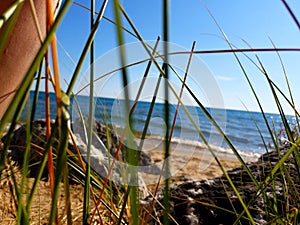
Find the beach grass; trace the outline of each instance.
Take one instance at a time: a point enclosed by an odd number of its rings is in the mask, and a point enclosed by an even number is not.
[[[9,178],[8,187],[9,193],[14,201],[15,220],[17,224],[32,224],[32,220],[40,222],[38,218],[33,219],[31,214],[33,201],[39,196],[39,187],[44,169],[48,167],[50,205],[48,219],[45,223],[54,224],[66,223],[72,224],[78,221],[83,224],[147,224],[153,221],[158,224],[177,224],[176,220],[171,213],[170,201],[172,180],[170,176],[171,161],[165,160],[160,178],[152,188],[147,190],[149,195],[156,196],[158,189],[163,188],[163,202],[157,202],[155,196],[147,209],[140,205],[141,200],[140,191],[137,183],[139,178],[137,169],[139,156],[135,151],[128,147],[132,145],[133,138],[126,130],[131,128],[131,115],[125,122],[124,132],[117,145],[115,155],[109,159],[109,165],[107,177],[103,177],[91,169],[91,151],[94,135],[93,127],[94,119],[94,85],[95,75],[92,68],[90,75],[89,89],[90,95],[88,123],[83,124],[87,139],[87,159],[83,159],[77,147],[74,135],[71,127],[70,106],[70,99],[73,95],[73,90],[85,61],[90,53],[90,66],[94,63],[94,40],[96,32],[101,32],[99,25],[104,18],[104,14],[108,1],[104,1],[99,10],[95,8],[95,1],[91,0],[90,14],[91,20],[90,32],[69,83],[67,90],[61,90],[60,84],[59,63],[55,38],[55,33],[73,1],[65,0],[55,19],[50,12],[47,22],[50,28],[33,62],[16,92],[12,101],[2,118],[0,124],[0,131],[1,137],[5,137],[0,154],[0,175],[2,180]],[[274,166],[270,161],[271,171],[264,180],[258,180],[244,159],[212,115],[206,108],[200,98],[182,78],[178,77],[182,85],[181,91],[185,90],[194,101],[217,131],[233,154],[237,163],[246,171],[256,188],[256,193],[250,201],[246,202],[229,175],[223,159],[218,156],[183,102],[181,97],[168,82],[169,74],[176,71],[173,65],[168,64],[169,48],[165,43],[164,54],[156,53],[156,47],[152,48],[146,44],[134,23],[118,0],[113,0],[114,18],[110,21],[114,24],[119,47],[125,44],[124,35],[129,30],[124,28],[122,18],[126,20],[133,32],[129,33],[142,43],[149,55],[148,67],[153,66],[157,67],[158,75],[157,86],[164,84],[164,113],[162,117],[166,125],[162,159],[168,159],[171,153],[170,147],[172,142],[173,127],[169,125],[171,121],[176,120],[176,112],[174,118],[169,118],[169,94],[173,93],[186,114],[209,151],[220,171],[226,178],[243,208],[242,212],[228,209],[222,209],[236,216],[235,224],[241,224],[241,219],[247,218],[248,224],[256,224],[250,210],[254,202],[261,196],[267,207],[266,212],[268,224],[299,224],[300,195],[297,186],[286,168],[285,162],[291,157],[297,169],[300,178],[299,131],[299,115],[284,65],[280,56],[280,50],[272,43],[274,48],[265,48],[255,49],[250,46],[246,49],[238,49],[232,44],[211,12],[207,9],[227,44],[229,49],[209,50],[203,52],[213,55],[226,52],[233,55],[243,74],[256,100],[279,158]],[[55,122],[51,125],[48,107],[45,112],[47,135],[45,147],[41,147],[41,158],[35,178],[29,182],[27,177],[31,168],[30,157],[33,135],[32,121],[35,117],[37,101],[41,84],[45,82],[46,88],[46,94],[49,94],[49,85],[52,85],[56,95],[57,115]],[[255,53],[256,61],[248,58],[257,68],[267,81],[266,90],[270,90],[280,115],[283,126],[281,131],[274,131],[274,127],[269,124],[259,97],[255,89],[256,84],[252,82],[246,68],[241,61],[238,51],[247,56],[247,52]],[[20,169],[15,167],[8,155],[10,144],[16,127],[19,123],[21,114],[25,110],[26,119],[26,143],[23,163]],[[288,94],[283,93],[272,79],[260,58],[259,52],[270,51],[278,56],[288,89]],[[130,171],[121,171],[126,175],[130,174],[129,182],[121,187],[111,182],[110,176],[117,160],[121,160],[136,167],[130,167]],[[128,84],[128,75],[126,67],[126,51],[121,47],[119,54],[122,67],[122,86],[125,91],[125,102],[124,115],[130,115],[135,110],[134,106],[130,109],[130,94],[126,88]],[[9,8],[3,15],[3,19],[10,15],[10,19],[4,20],[5,31],[0,34],[0,52],[7,40],[15,18],[19,12],[21,5],[17,0],[15,4],[20,6]],[[72,187],[71,180],[75,181],[83,187],[83,202],[78,210],[72,203]],[[164,31],[162,40],[166,43],[169,41],[169,0],[163,0],[163,25]],[[154,93],[143,131],[139,136],[141,140],[138,150],[142,150],[153,108],[156,101],[156,93]],[[280,210],[276,201],[276,186],[273,178],[279,174],[282,184],[282,191],[286,202],[282,203]],[[283,108],[283,101],[293,110],[297,123],[294,127],[288,123],[286,114]],[[281,132],[285,133],[290,147],[284,155],[280,154],[281,144],[277,134]],[[295,24],[299,26],[299,22],[286,2],[282,2],[294,20]],[[271,199],[266,193],[266,187],[271,184],[274,194]],[[29,101],[29,91],[34,90],[33,105]],[[161,216],[156,212],[155,205],[160,205],[163,210]],[[122,151],[127,152],[126,157],[119,159],[117,154]],[[143,88],[143,83],[134,99],[136,103]],[[73,153],[68,147],[71,141],[77,150]],[[195,53],[194,44],[189,54],[191,58]],[[149,69],[145,69],[143,79],[147,79]],[[159,57],[164,59],[163,66],[158,63]],[[45,106],[49,107],[49,97],[45,99]],[[127,145],[122,145],[122,140],[126,139]],[[184,74],[189,75],[188,65]],[[48,55],[52,58],[50,67]],[[269,150],[265,141],[265,151]],[[41,75],[45,69],[46,75]],[[107,124],[107,138],[109,128]],[[259,126],[256,131],[260,133]],[[161,40],[158,36],[157,43]],[[85,115],[79,115],[83,119]],[[46,3],[50,4],[51,0]]]

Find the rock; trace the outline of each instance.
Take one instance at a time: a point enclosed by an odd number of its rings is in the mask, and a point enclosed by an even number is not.
[[[240,214],[243,210],[242,206],[226,177],[223,175],[214,179],[202,180],[190,180],[179,185],[173,185],[171,189],[171,214],[179,224],[202,224],[200,225],[217,224],[230,225],[234,223],[237,218],[234,212]],[[239,194],[246,204],[254,200],[248,208],[254,220],[258,224],[265,224],[273,219],[272,214],[276,216],[273,206],[276,205],[279,215],[283,214],[287,201],[292,205],[299,205],[297,197],[293,195],[292,186],[287,187],[292,191],[287,195],[287,200],[283,194],[283,179],[279,175],[279,171],[275,174],[273,182],[269,182],[264,191],[265,195],[260,194],[256,197],[258,189],[248,174],[243,167],[239,167],[227,172],[233,182]],[[261,156],[257,162],[248,163],[249,168],[260,184],[263,184],[264,180],[269,176],[272,169],[279,160],[277,152],[272,151]],[[290,157],[285,163],[285,169],[288,171],[289,177],[283,176],[286,183],[291,178],[294,186],[299,194],[300,188],[300,179],[293,159]],[[161,189],[156,196],[157,200],[163,203],[163,189]],[[280,150],[280,156],[283,156],[290,147],[287,145]],[[241,220],[241,224],[250,224],[245,213]],[[157,203],[154,210],[162,215],[162,209]],[[148,204],[154,199],[150,196],[144,201]],[[158,224],[153,219],[149,224]]]
[[[107,177],[111,162],[116,153],[120,138],[118,136],[113,130],[112,128],[96,121],[95,120],[93,129],[95,133],[92,139],[91,152],[91,168],[103,177]],[[118,153],[118,157],[115,161],[114,166],[111,172],[110,178],[114,183],[118,185],[122,185],[126,184],[135,185],[139,186],[140,192],[140,197],[144,198],[148,195],[147,191],[146,185],[142,177],[138,175],[137,180],[133,180],[129,177],[131,176],[129,166],[130,166],[126,161],[126,151],[129,149],[126,147],[126,140],[123,140],[121,149]],[[78,120],[71,124],[75,133],[76,142],[84,159],[86,160],[87,150],[87,143],[82,121]],[[153,168],[149,170],[144,170],[142,171],[150,173],[160,171],[157,165],[153,164],[150,156],[141,150],[139,157],[138,155],[137,147],[136,143],[132,143],[135,145],[131,146],[139,159],[138,172],[140,168]],[[86,117],[84,121],[87,121]],[[125,177],[124,175],[125,170]]]
[[[93,142],[92,144],[94,147],[102,152],[102,154],[107,155],[107,152],[109,152],[111,156],[114,156],[116,152],[119,142],[120,139],[110,126],[107,126],[97,121],[94,121],[94,126],[93,130],[98,135],[93,137]],[[76,136],[81,138],[81,140],[86,140],[82,122],[80,120],[76,120],[72,125],[74,132]],[[150,155],[143,151],[139,151],[139,163],[138,165],[142,167],[153,165],[152,159],[151,159]],[[122,146],[121,151],[119,151],[118,155],[122,160],[126,159],[124,157],[125,152],[126,140],[122,140]],[[137,148],[137,145],[134,141],[134,146],[130,147],[136,150]],[[159,167],[155,168],[155,172],[160,171]],[[88,142],[86,141],[82,141],[86,143]],[[87,121],[87,118],[84,119]],[[138,153],[138,151],[135,152]]]
[[[115,132],[110,128],[99,122],[95,121],[93,129],[95,133],[91,147],[91,168],[96,172],[103,177],[107,177],[110,165],[116,152],[119,141],[119,138]],[[46,147],[46,124],[45,120],[36,120],[32,122],[32,136],[30,154],[29,158],[30,170],[29,177],[36,177],[37,173],[39,170],[39,163],[42,159],[44,151]],[[14,133],[9,148],[9,156],[18,166],[23,166],[24,154],[26,143],[26,127],[24,125],[17,128]],[[76,132],[74,136],[76,144],[85,160],[86,160],[87,150],[87,145],[86,136],[84,130],[79,124],[73,123],[72,126]],[[153,164],[150,156],[144,152],[141,152],[139,164],[139,168],[153,168],[150,170],[143,170],[143,172],[158,173],[159,169],[155,164]],[[113,168],[111,178],[116,184],[122,184],[130,182],[122,179],[123,172],[122,171],[124,166],[121,161],[117,160]],[[134,181],[140,188],[142,198],[146,197],[146,185],[140,175],[137,181]],[[42,179],[48,179],[48,169],[46,164],[45,170],[43,172]],[[75,148],[71,142],[69,142],[68,147],[72,152],[76,153]],[[124,159],[122,151],[120,151],[119,154],[120,159]],[[52,145],[54,152],[57,145],[57,141]],[[5,142],[7,137],[4,135],[1,142]],[[55,123],[52,120],[52,125]],[[74,170],[70,173],[76,172]],[[74,176],[80,175],[78,174]]]
[[[42,153],[45,148],[46,132],[46,124],[45,120],[38,120],[31,122],[33,123],[32,136],[32,141],[29,158],[30,172],[30,177],[35,177],[39,167],[38,163],[42,160]],[[23,125],[17,127],[13,135],[12,139],[10,143],[9,151],[9,155],[11,158],[17,165],[22,166],[23,164],[24,155],[26,143],[26,127]],[[43,173],[43,178],[47,178],[47,165],[46,169]],[[5,136],[0,140],[5,144],[7,137]]]

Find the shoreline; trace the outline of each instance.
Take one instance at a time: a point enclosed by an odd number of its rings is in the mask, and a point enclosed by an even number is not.
[[[193,151],[195,155],[196,154],[203,154],[203,150],[207,150],[207,154],[211,154],[208,150],[207,146],[202,142],[193,140],[180,138],[176,137],[172,137],[171,143],[170,144],[178,150],[177,148],[179,148],[181,153]],[[164,142],[164,138],[163,136],[155,135],[150,135],[145,137],[147,138],[144,140],[143,149],[147,150],[157,148],[164,149],[164,145],[160,145]],[[210,146],[215,153],[219,155],[224,155],[227,157],[235,157],[235,156],[231,149],[223,147],[218,146],[211,144]],[[240,150],[241,149],[237,149],[237,151],[245,161],[250,160],[252,159],[250,158],[259,158],[262,154]],[[181,147],[179,147],[175,146],[177,145]]]
[[[173,182],[183,182],[188,180],[211,179],[222,175],[223,173],[220,167],[204,143],[198,141],[173,137],[170,146],[170,156],[169,160],[171,176],[170,177]],[[147,135],[143,145],[143,151],[151,157],[152,165],[158,166],[158,168],[162,168],[164,161],[164,137],[157,135]],[[231,150],[212,145],[213,151],[226,171],[232,169],[239,167],[241,164]],[[146,185],[156,184],[159,178],[159,174],[140,172],[145,181]],[[245,162],[256,162],[260,155],[248,152],[238,151]],[[137,137],[135,140],[138,145],[140,141]]]
[[[211,179],[222,175],[223,173],[220,167],[208,149],[201,145],[191,145],[173,140],[170,144],[170,158],[169,160],[171,176],[170,178],[172,182],[180,183],[189,180]],[[164,161],[164,143],[162,137],[152,137],[152,136],[145,139],[143,151],[147,152],[151,157],[154,164],[157,164],[161,168]],[[226,171],[239,167],[241,164],[234,154],[227,151],[219,151],[215,154]],[[158,183],[159,175],[140,173],[148,185],[152,185]],[[241,156],[245,162],[255,162],[260,157],[256,154],[241,154]]]

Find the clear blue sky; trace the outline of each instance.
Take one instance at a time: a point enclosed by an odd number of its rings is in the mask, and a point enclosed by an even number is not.
[[[253,48],[272,47],[270,37],[277,47],[300,47],[300,34],[299,30],[280,0],[258,0],[246,1],[228,0],[226,1],[204,1],[232,43],[238,48],[248,48],[242,39],[246,40]],[[170,0],[170,41],[186,49],[190,49],[194,40],[197,42],[195,50],[228,49],[228,46],[210,15],[199,0]],[[240,67],[232,54],[202,54],[198,56],[209,68],[217,82],[222,94],[226,108],[237,109],[245,109],[243,103],[250,110],[258,111],[258,107]],[[89,11],[73,4],[58,31],[57,38],[67,52],[76,63],[87,39],[89,31]],[[162,1],[154,0],[150,1],[128,0],[121,3],[145,40],[155,40],[158,35],[162,36]],[[273,99],[264,77],[242,54],[238,54],[255,88],[265,110],[269,112],[276,112]],[[300,78],[300,52],[281,52],[281,56],[290,81],[296,104],[299,110],[300,94],[299,84]],[[96,59],[117,46],[117,42],[114,25],[104,19],[100,25],[95,41]],[[287,88],[278,56],[274,53],[258,53],[265,67],[273,81],[287,94]],[[69,81],[75,67],[60,46],[59,48],[60,70],[63,78]],[[300,20],[300,1],[287,1],[296,15]],[[115,19],[110,2],[104,15],[111,19]],[[125,34],[126,43],[138,41],[132,36]],[[116,92],[113,87],[105,96],[114,96]],[[83,0],[77,0],[77,2],[89,7],[89,1]],[[247,52],[248,56],[255,60],[254,54]],[[101,1],[98,1],[96,9],[99,10]],[[125,28],[131,29],[128,24],[124,23]],[[87,61],[82,71],[88,67]]]

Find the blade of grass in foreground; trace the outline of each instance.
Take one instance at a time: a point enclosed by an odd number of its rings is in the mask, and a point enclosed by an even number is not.
[[[152,114],[154,108],[155,100],[156,102],[156,97],[158,92],[162,77],[162,74],[160,74],[158,78],[157,83],[155,88],[150,106],[148,111],[146,121],[145,119],[145,124],[143,129],[142,134],[140,138],[140,142],[138,147],[138,151],[142,151],[143,144],[145,139]],[[123,204],[120,214],[121,215],[123,215],[126,205],[127,204]],[[135,105],[132,106],[130,113],[133,113]],[[145,73],[145,76],[148,72],[148,68],[147,66]],[[166,65],[167,64],[163,64],[163,70]],[[148,65],[150,65],[150,60]],[[156,49],[156,48],[157,47],[153,48]],[[155,52],[154,50],[153,53]],[[140,89],[142,86],[141,84],[141,86]],[[137,98],[136,100],[138,100]],[[158,42],[157,43],[158,45]],[[138,157],[139,159],[139,156]]]
[[[23,224],[29,224],[29,211],[24,203],[24,199],[23,196],[25,192],[28,188],[27,182],[26,181],[29,170],[30,155],[31,147],[32,133],[33,131],[32,122],[34,119],[34,117],[36,109],[36,105],[38,98],[38,91],[41,77],[42,69],[42,63],[41,63],[36,84],[34,95],[33,99],[32,108],[30,108],[30,93],[28,93],[27,101],[26,106],[26,122],[25,149],[22,168],[22,176],[19,190],[20,196],[18,200],[18,208],[17,217],[19,221]]]
[[[237,190],[237,189],[229,176],[227,172],[219,160],[214,151],[200,129],[197,124],[194,120],[184,104],[183,104],[181,100],[177,95],[174,89],[170,83],[169,86],[171,90],[175,96],[182,106],[188,117],[194,126],[205,144],[212,155],[225,176],[237,197],[243,208],[247,214],[248,218],[252,224],[255,224],[254,220],[245,203]],[[246,170],[249,170],[249,175],[253,180],[257,187],[258,186],[258,182],[257,181],[242,158],[241,157],[228,138],[224,133],[217,123],[204,106],[198,99],[186,84],[185,85],[185,86],[189,93],[193,98],[209,120],[217,130],[222,136],[224,140],[230,147],[234,152]],[[181,80],[180,76],[179,79]]]
[[[130,174],[130,190],[129,194],[130,202],[129,200],[132,223],[133,225],[137,225],[139,220],[139,201],[138,178],[138,173],[137,168],[138,160],[135,156],[135,150],[127,146],[133,146],[133,140],[130,136],[128,131],[125,138],[127,143],[125,147],[128,162],[131,166],[129,168],[128,174]],[[128,83],[127,71],[125,66],[126,64],[126,59],[124,45],[123,47],[124,42],[122,28],[122,24],[119,6],[120,4],[118,0],[113,1],[114,8],[114,12],[116,24],[116,31],[118,43],[120,47],[119,50],[121,66],[122,66],[122,82],[124,93],[125,104],[124,111],[124,115],[128,116],[130,111],[129,106],[129,91],[127,87]],[[131,122],[131,118],[125,118],[125,129],[130,129]]]
[[[56,220],[57,214],[57,206],[59,190],[60,184],[63,178],[63,174],[67,171],[65,171],[66,161],[66,151],[68,140],[68,136],[67,121],[62,116],[62,128],[61,126],[62,135],[60,138],[60,143],[58,149],[57,160],[56,164],[55,177],[53,195],[52,199],[50,216],[49,220],[49,224],[53,224]]]
[[[0,36],[0,58],[2,57],[3,51],[4,48],[6,44],[10,34],[12,31],[17,18],[22,8],[24,0],[17,0],[9,6],[7,10],[0,15],[0,29],[2,29]],[[4,26],[3,30],[2,27],[2,26]]]
[[[87,54],[93,41],[99,25],[103,17],[108,1],[109,0],[105,0],[102,5],[102,6],[94,23],[94,25],[90,33],[86,42],[83,50],[76,65],[76,67],[73,74],[67,90],[66,93],[69,97],[71,95],[76,82],[80,71],[82,67]]]
[[[10,164],[9,166],[13,183],[14,190],[16,194],[17,198],[16,206],[17,210],[17,224],[29,224],[28,210],[25,210],[25,208],[23,202],[23,192],[24,180],[27,174],[22,174],[23,186],[22,183],[20,188],[17,182],[15,174],[12,165]],[[12,120],[9,131],[8,131],[5,142],[4,143],[3,153],[2,157],[4,156],[6,157],[6,154],[10,144],[11,139],[12,139],[14,128],[22,113],[22,108],[23,110],[27,97],[27,96],[26,92],[22,99],[22,103],[18,105]],[[27,151],[24,156],[26,161],[24,161],[25,171],[28,170],[28,153],[30,145],[30,143],[28,148],[28,144],[30,137],[30,133],[29,136],[27,131],[26,138],[27,146],[25,151]],[[1,160],[1,163],[7,163],[5,162],[6,158],[4,158],[3,158],[3,162]],[[29,114],[27,110],[27,118],[29,118]],[[30,122],[29,125],[27,126],[30,126]]]
[[[192,57],[196,42],[194,40],[192,47],[189,59],[188,60],[187,66],[184,77],[182,85],[179,96],[180,100],[181,99],[184,88],[184,84],[186,83],[186,79],[188,74],[189,69]],[[171,142],[172,136],[174,131],[176,120],[178,112],[178,107],[179,109],[180,102],[178,101],[175,112],[175,114],[173,118],[173,123],[172,123],[170,135],[168,140],[170,144]],[[159,176],[155,189],[154,194],[154,196],[156,196],[159,186],[162,174],[162,172]],[[150,210],[154,209],[153,208],[155,199],[153,199],[153,200],[150,204]],[[148,218],[149,214],[147,214],[145,220],[146,221],[148,221]],[[164,168],[164,164],[163,163],[163,167],[162,170]],[[162,76],[161,74],[160,78]],[[156,94],[155,95],[156,97]]]
[[[93,84],[94,76],[94,39],[91,43],[90,50],[90,85],[89,94],[90,92],[89,99],[89,108],[88,129],[88,137],[87,154],[85,179],[84,194],[83,218],[83,223],[85,224],[89,224],[90,216],[90,181],[91,165],[90,167],[91,158],[90,160],[91,154],[91,150],[93,134],[94,110],[94,82]],[[91,0],[90,3],[91,7],[90,16],[90,31],[92,31],[94,24],[94,18],[95,4],[94,0]]]
[[[51,133],[50,111],[50,105],[49,86],[50,76],[49,59],[49,55],[48,57],[49,52],[47,50],[45,57],[46,61],[45,80],[45,106],[46,126],[46,141],[50,141],[49,140]],[[51,194],[53,195],[54,185],[54,169],[53,164],[52,149],[52,145],[49,150],[48,159],[48,170],[50,185]]]
[[[238,158],[241,162],[242,164],[246,169],[247,172],[248,170],[249,175],[254,181],[257,185],[258,186],[257,182],[249,170],[249,169],[243,160],[235,149],[234,147],[229,140],[224,134],[210,115],[204,107],[203,105],[202,108],[206,113],[205,114],[207,117],[213,124],[224,137],[224,138],[226,142],[234,151],[234,152]],[[201,107],[202,104],[198,101],[197,97],[189,89],[189,92],[199,105]],[[155,64],[164,76],[164,72],[161,70],[156,61],[154,61]],[[133,26],[134,31],[137,32],[137,31]],[[137,34],[138,37],[141,37],[138,34]],[[177,53],[175,54],[179,54],[181,53]],[[157,57],[161,57],[160,55]],[[147,47],[146,50],[148,50]],[[142,42],[144,45],[143,41]],[[151,53],[150,56],[151,58]],[[142,38],[138,38],[140,39]],[[221,52],[223,52],[222,50]],[[195,126],[197,126],[196,124]]]
[[[259,63],[260,64],[266,78],[270,88],[273,95],[274,100],[278,109],[279,113],[281,117],[281,121],[283,122],[284,128],[288,136],[288,138],[289,142],[294,143],[294,139],[290,126],[288,122],[285,114],[280,101],[278,97],[274,88],[273,83],[270,78],[268,74],[259,57],[256,54],[256,57]],[[296,168],[297,168],[298,175],[300,175],[299,165],[300,161],[300,156],[298,151],[295,151],[293,154]]]
[[[169,50],[168,46],[169,36],[169,0],[163,0],[163,33],[164,49],[164,53],[165,57],[164,61],[166,65],[164,72],[165,77],[164,82],[164,121],[166,125],[164,147],[165,152],[164,159],[164,177],[165,181],[164,190],[164,195],[163,206],[164,204],[163,220],[164,224],[167,225],[170,223],[169,217],[170,211],[170,164],[169,160],[170,152],[169,133],[170,129],[169,120],[170,120],[169,115],[169,91],[168,87],[169,71],[169,62],[168,58]]]
[[[300,31],[300,24],[297,18],[294,13],[285,0],[282,0],[282,1],[285,6],[287,10],[290,14],[298,28]]]
[[[249,86],[250,86],[255,97],[259,105],[264,118],[266,122],[267,127],[268,125],[268,123],[265,117],[264,112],[261,106],[260,102],[252,85],[245,70],[235,52],[234,51],[234,55],[238,62],[248,82]],[[209,10],[206,6],[207,10],[217,25],[219,29],[223,35],[226,41],[227,41],[230,48],[233,49],[228,39],[218,23]],[[240,214],[235,223],[236,224],[239,220],[240,218],[246,210],[246,208],[244,208],[244,211]],[[281,111],[280,107],[282,106],[278,105],[278,101],[277,104],[277,105],[279,109],[281,116],[283,112],[284,111]],[[270,80],[271,79],[267,79],[271,87],[272,86]],[[258,194],[259,193],[261,193],[262,189],[259,188]],[[274,94],[272,95],[277,99],[276,92],[274,96]],[[270,134],[271,132],[271,131],[269,127],[268,127]],[[285,116],[283,116],[283,120],[285,120]],[[272,93],[274,93],[274,89],[273,89]],[[276,99],[274,100],[277,101]],[[274,138],[273,141],[274,143]],[[271,136],[272,138],[272,135]]]
[[[56,34],[54,33],[51,40],[52,60],[53,69],[54,73],[54,88],[56,100],[57,118],[56,118],[58,126],[58,134],[59,144],[58,151],[66,151],[66,147],[61,149],[60,150],[60,146],[67,146],[66,141],[67,143],[67,137],[65,140],[64,138],[66,134],[61,133],[63,130],[66,131],[66,129],[62,127],[62,120],[63,115],[62,102],[62,94],[60,84],[59,70],[58,57],[56,39]],[[55,217],[55,223],[58,224],[57,204],[55,200],[58,198],[59,183],[55,182],[55,178],[53,183],[53,179],[52,150],[50,147],[49,151],[48,156],[50,168],[49,173],[52,179],[51,184],[55,186],[51,186],[52,198],[53,198],[51,212],[53,213],[50,216],[50,224],[54,213]],[[53,7],[52,0],[47,0],[46,3],[47,26],[48,28],[52,26],[54,22]],[[57,173],[62,173],[64,170],[66,164],[65,153],[61,153],[62,158],[57,160],[57,165],[61,166],[61,168],[57,167],[57,169],[61,169],[55,171],[57,176]],[[62,180],[62,177],[58,176],[57,179]],[[60,161],[63,165],[60,165]],[[60,155],[60,152],[57,153]],[[47,67],[48,68],[49,64]],[[50,71],[45,71],[48,72]]]
[[[296,122],[298,129],[298,133],[300,132],[300,128],[299,117],[297,113],[296,107],[292,93],[289,81],[284,64],[279,52],[277,50],[276,53],[280,61],[281,66],[286,82],[289,93],[289,96],[291,100],[291,104],[290,104],[293,110],[296,121]],[[274,48],[275,50],[276,48],[276,47],[273,41],[270,39],[271,42]]]

